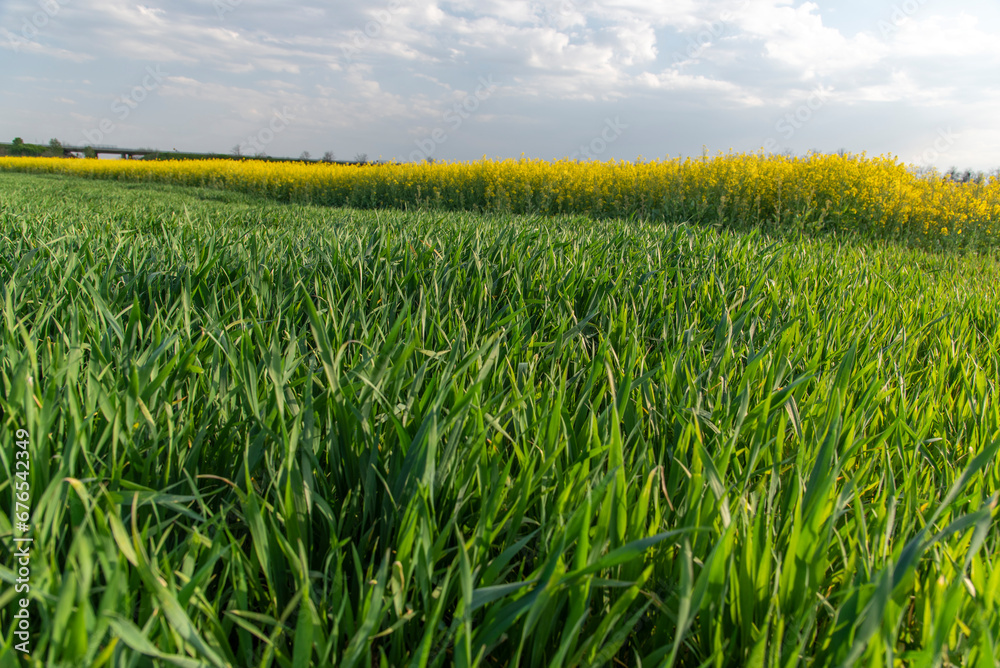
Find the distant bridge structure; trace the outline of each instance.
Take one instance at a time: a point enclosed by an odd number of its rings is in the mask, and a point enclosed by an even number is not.
[[[384,164],[381,160],[370,161],[366,160],[321,160],[260,155],[235,155],[231,154],[182,152],[175,149],[171,151],[149,148],[125,148],[109,145],[89,145],[83,146],[55,144],[43,145],[28,144],[18,145],[0,142],[0,155],[26,155],[38,157],[51,157],[60,153],[65,157],[92,155],[96,157],[105,156],[116,156],[121,159],[184,160],[199,160],[216,159],[241,161],[248,160],[257,160],[275,162],[294,162],[316,164],[332,164],[362,166]],[[24,151],[25,146],[30,150]]]
[[[326,161],[279,157],[263,156],[236,156],[227,154],[209,153],[172,152],[146,148],[122,148],[114,146],[70,146],[64,145],[62,148],[64,157],[79,154],[83,155],[92,151],[97,158],[103,155],[115,155],[122,159],[143,159],[150,155],[160,159],[169,159],[173,157],[177,159],[216,159],[239,160],[261,160],[277,162],[309,162],[314,163],[325,162],[335,164],[351,165],[378,164],[374,162],[346,161],[340,160]]]
[[[146,155],[160,152],[150,149],[124,149],[116,147],[88,146],[84,147],[76,146],[67,146],[62,146],[64,156],[70,156],[74,154],[84,154],[89,151],[93,151],[96,156],[107,155],[117,155],[121,158],[126,159],[132,159],[136,157],[145,157]]]

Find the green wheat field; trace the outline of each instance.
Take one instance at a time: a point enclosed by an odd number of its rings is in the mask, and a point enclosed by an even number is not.
[[[425,666],[997,666],[1000,649],[1000,467],[1000,264],[994,256],[918,250],[890,241],[644,220],[302,206],[218,190],[8,173],[0,174],[0,413],[0,633],[0,666],[420,667]],[[16,651],[15,497],[30,482],[31,657]],[[28,431],[30,474],[17,477],[18,430]]]

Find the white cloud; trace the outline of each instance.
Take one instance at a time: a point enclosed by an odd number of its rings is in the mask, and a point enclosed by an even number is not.
[[[836,92],[834,96],[838,101],[849,104],[871,102],[890,102],[903,101],[924,106],[937,106],[951,98],[954,93],[954,89],[928,87],[917,82],[911,74],[905,71],[894,69],[886,80],[870,85],[861,85]]]
[[[51,46],[40,42],[33,38],[27,38],[23,35],[4,29],[0,29],[0,48],[19,54],[32,55],[52,58],[80,63],[86,62],[95,59],[91,55]]]
[[[925,18],[907,18],[900,21],[897,29],[889,34],[892,56],[898,58],[954,58],[958,59],[973,58],[987,58],[996,59],[1000,54],[1000,41],[995,34],[990,34],[979,27],[980,19],[963,12],[953,16],[932,15]]]
[[[848,38],[837,30],[824,25],[818,6],[812,2],[806,2],[796,7],[782,6],[776,3],[757,3],[752,8],[738,13],[734,19],[742,36],[750,42],[760,42],[768,59],[797,74],[802,80],[813,80],[820,76],[867,68],[879,61],[888,51],[887,47],[873,36],[864,33]]]

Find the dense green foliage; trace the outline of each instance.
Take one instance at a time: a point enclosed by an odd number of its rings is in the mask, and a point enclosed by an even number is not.
[[[48,145],[41,145],[25,143],[20,137],[16,137],[10,144],[4,144],[0,143],[0,155],[4,155],[30,157],[62,157],[64,152],[62,145],[57,139],[51,139]]]
[[[163,665],[301,666],[544,665],[871,665],[990,665],[1000,646],[1000,539],[995,528],[1000,438],[1000,268],[993,260],[921,253],[886,244],[837,245],[827,240],[772,241],[759,234],[629,220],[338,209],[280,204],[212,190],[4,174],[0,176],[0,273],[2,277],[0,534],[9,537],[16,429],[31,432],[33,665],[144,665],[144,655]],[[9,653],[14,576],[7,538],[0,566],[0,622]]]

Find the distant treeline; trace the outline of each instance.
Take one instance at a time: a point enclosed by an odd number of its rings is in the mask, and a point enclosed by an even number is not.
[[[72,150],[77,147],[69,147],[56,139],[51,139],[47,145],[25,143],[19,136],[10,143],[0,143],[0,156],[39,157],[77,157],[73,154],[82,153],[85,158],[96,158],[98,153],[107,149],[111,152],[126,152],[135,155],[133,159],[150,160],[201,160],[212,159],[244,161],[249,160],[258,160],[272,162],[300,162],[350,164],[378,164],[378,162],[370,163],[364,155],[349,161],[334,160],[330,152],[322,159],[310,159],[304,154],[298,158],[274,157],[263,155],[240,155],[232,153],[193,153],[173,151],[162,151],[150,148],[128,149],[121,149],[117,147],[85,147],[82,151]],[[67,155],[71,149],[72,153]]]
[[[31,157],[62,157],[65,153],[62,145],[57,139],[51,139],[48,145],[29,144],[24,142],[20,137],[16,137],[10,144],[0,143],[0,155]]]
[[[195,160],[216,159],[242,161],[255,160],[273,162],[298,162],[352,164],[366,164],[361,161],[322,160],[302,158],[276,157],[261,155],[239,155],[215,153],[186,153],[174,151],[152,151],[145,153],[141,159],[150,160]],[[137,154],[142,152],[136,150]]]

